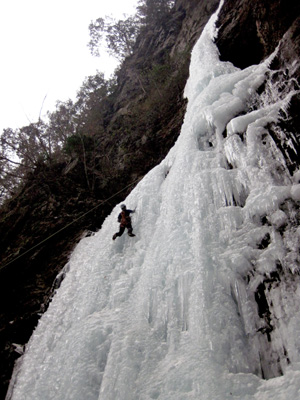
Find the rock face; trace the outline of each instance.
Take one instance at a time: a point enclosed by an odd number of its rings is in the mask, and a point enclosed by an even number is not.
[[[216,42],[220,51],[221,56],[221,60],[230,61],[238,67],[244,68],[250,65],[257,64],[273,52],[281,39],[299,15],[300,9],[299,3],[288,1],[284,2],[280,1],[262,1],[257,0],[250,2],[244,0],[234,1],[225,1],[220,14],[218,22],[219,30],[219,35]]]
[[[9,261],[66,226],[79,216],[98,206],[101,200],[111,198],[107,202],[18,260],[0,269],[0,291],[1,295],[0,322],[0,351],[1,377],[0,398],[4,398],[15,359],[19,356],[14,343],[23,346],[28,340],[42,312],[46,309],[56,285],[56,277],[68,260],[68,255],[77,241],[88,231],[97,229],[116,203],[121,202],[132,187],[128,188],[111,199],[113,194],[123,189],[126,184],[139,179],[150,169],[161,161],[177,139],[184,116],[185,102],[182,95],[188,72],[190,52],[210,16],[217,9],[218,1],[178,0],[166,25],[145,30],[136,42],[134,54],[125,60],[118,74],[118,87],[114,95],[111,111],[107,118],[107,135],[100,150],[102,154],[107,153],[114,175],[92,193],[86,186],[80,169],[75,160],[67,169],[65,164],[57,164],[51,167],[42,166],[29,177],[22,191],[0,211],[1,252],[2,265],[6,265]],[[229,61],[241,69],[258,63],[270,55],[279,44],[278,51],[272,62],[273,77],[278,83],[299,86],[300,22],[300,7],[296,2],[231,0],[225,0],[218,21],[219,35],[216,40],[222,60]],[[285,157],[288,168],[292,174],[298,167],[299,134],[300,130],[299,98],[296,94],[291,100],[289,111],[290,118],[281,123],[286,137],[279,137],[276,129],[270,126],[270,133]],[[266,310],[266,292],[271,283],[266,281],[255,295],[261,317],[270,319],[270,310]],[[260,245],[267,246],[268,238]],[[274,284],[279,281],[275,276]]]

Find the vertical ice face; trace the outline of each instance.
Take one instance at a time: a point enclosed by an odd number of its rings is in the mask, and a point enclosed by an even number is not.
[[[132,219],[136,238],[125,235],[115,241],[110,240],[116,229],[117,206],[96,235],[82,240],[71,257],[68,273],[47,311],[43,316],[29,344],[12,391],[12,400],[135,400],[237,399],[241,400],[298,398],[300,389],[299,370],[299,293],[298,282],[300,233],[298,229],[300,192],[297,176],[290,176],[281,153],[269,132],[286,110],[291,91],[279,91],[269,83],[269,60],[241,71],[229,63],[220,62],[213,38],[215,34],[214,14],[193,50],[189,80],[185,92],[189,100],[181,135],[165,160],[146,175],[125,201],[129,208],[138,208]],[[263,96],[257,96],[257,89],[265,84]],[[275,378],[268,381],[261,378]]]

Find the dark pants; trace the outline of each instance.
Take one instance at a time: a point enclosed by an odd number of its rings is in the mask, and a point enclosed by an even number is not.
[[[127,226],[120,225],[120,227],[119,232],[115,234],[116,238],[118,236],[122,236],[123,232],[124,233],[126,227],[128,230],[128,234],[132,234],[133,229],[131,223],[129,224],[125,225]]]

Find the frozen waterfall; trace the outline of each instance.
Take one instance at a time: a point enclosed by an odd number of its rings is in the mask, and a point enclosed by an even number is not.
[[[137,208],[133,218],[135,239],[125,235],[112,242],[112,235],[118,228],[119,205],[105,221],[101,230],[93,236],[81,240],[71,257],[65,278],[31,338],[9,391],[8,398],[15,400],[188,400],[249,400],[300,399],[300,291],[298,270],[300,231],[297,225],[292,223],[295,212],[293,206],[300,201],[299,173],[290,176],[280,152],[268,132],[268,127],[284,113],[293,90],[280,91],[268,84],[272,73],[269,69],[270,60],[243,70],[237,69],[230,63],[220,61],[214,42],[216,13],[210,20],[193,50],[189,79],[184,92],[188,99],[188,106],[180,137],[163,162],[147,174],[125,201],[128,208]],[[261,97],[256,92],[263,84],[265,89]],[[279,271],[285,271],[285,280],[279,277]]]

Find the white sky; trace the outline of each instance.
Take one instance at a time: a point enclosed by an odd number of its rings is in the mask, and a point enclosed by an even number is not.
[[[37,121],[45,96],[47,96],[43,107],[43,115],[47,110],[54,111],[56,100],[64,101],[70,98],[74,99],[77,91],[86,76],[94,74],[98,70],[106,73],[107,79],[117,64],[114,59],[107,57],[92,57],[87,46],[89,39],[89,23],[101,16],[112,14],[116,17],[122,17],[122,13],[133,14],[137,0],[3,0],[0,4],[0,52],[1,56],[0,71],[0,135],[4,127],[18,128]]]

